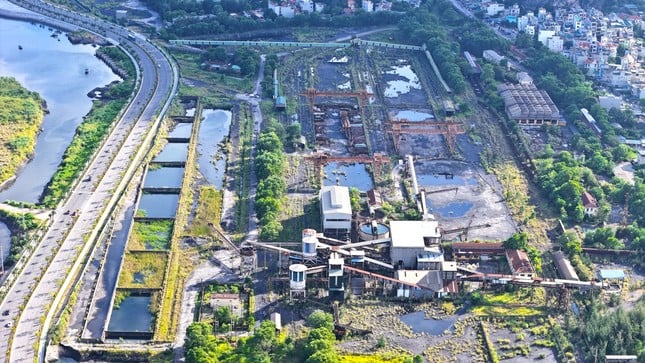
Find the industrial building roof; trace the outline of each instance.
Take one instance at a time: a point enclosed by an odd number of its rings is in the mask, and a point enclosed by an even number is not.
[[[602,280],[611,279],[616,279],[621,280],[625,278],[624,270],[620,269],[602,269],[599,271],[599,275]]]
[[[425,238],[440,238],[441,236],[437,221],[390,221],[390,233],[392,241],[391,246],[392,248],[401,247],[425,247]]]
[[[344,186],[326,186],[321,189],[320,196],[322,211],[323,214],[333,214],[331,213],[347,214],[351,215],[351,204],[349,194],[349,188]]]
[[[554,253],[554,258],[556,265],[558,271],[563,279],[572,280],[580,280],[575,270],[571,264],[562,251],[558,251]]]
[[[443,287],[443,284],[440,271],[436,270],[397,270],[395,278],[400,281],[415,284],[420,288],[435,291],[441,291]]]
[[[509,83],[498,86],[498,90],[503,98],[508,116],[513,119],[528,119],[551,120],[560,120],[559,110],[547,93],[543,90],[538,90],[534,84],[507,84]]]

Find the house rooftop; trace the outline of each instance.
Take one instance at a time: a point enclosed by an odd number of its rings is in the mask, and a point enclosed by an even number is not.
[[[514,249],[516,250],[507,250],[506,253],[509,264],[513,273],[533,273],[534,271],[529,259],[525,251]]]
[[[597,208],[598,204],[596,200],[591,194],[586,191],[584,191],[581,196],[583,206],[586,208]]]

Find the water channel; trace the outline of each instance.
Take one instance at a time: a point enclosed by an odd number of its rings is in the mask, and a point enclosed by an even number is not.
[[[42,126],[42,130],[37,139],[34,157],[18,174],[17,179],[6,189],[0,193],[0,201],[13,200],[37,202],[44,188],[57,168],[64,152],[74,135],[76,128],[91,108],[93,102],[86,94],[97,87],[101,87],[119,79],[108,67],[94,56],[96,49],[90,45],[72,45],[63,33],[53,38],[53,31],[44,26],[0,18],[0,75],[14,77],[28,90],[38,92],[47,103],[49,113],[45,116]]]

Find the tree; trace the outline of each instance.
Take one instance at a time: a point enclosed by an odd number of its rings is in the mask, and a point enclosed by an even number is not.
[[[565,253],[569,255],[574,254],[578,254],[582,252],[582,244],[580,240],[574,232],[566,232],[562,234],[562,235],[558,237],[558,242],[562,247]]]
[[[321,310],[316,310],[310,314],[307,320],[308,324],[314,329],[319,328],[325,328],[331,331],[334,328],[333,317],[332,315]]]
[[[503,242],[504,248],[507,249],[516,249],[525,250],[528,246],[528,233],[524,231],[516,233]]]

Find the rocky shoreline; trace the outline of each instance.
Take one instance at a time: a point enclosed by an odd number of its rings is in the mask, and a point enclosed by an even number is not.
[[[73,44],[90,44],[96,46],[104,46],[111,45],[110,41],[106,39],[92,33],[82,30],[78,31],[72,32],[67,32],[67,37],[69,41]]]

